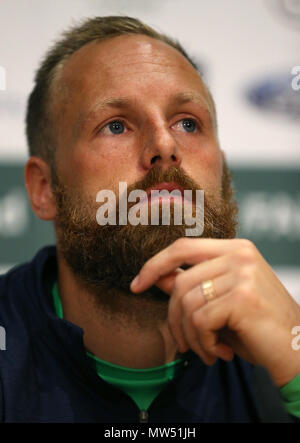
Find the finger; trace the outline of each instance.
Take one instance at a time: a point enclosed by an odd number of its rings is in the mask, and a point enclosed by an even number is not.
[[[170,295],[173,289],[176,278],[179,274],[181,274],[185,272],[182,268],[177,268],[176,270],[167,275],[162,277],[156,282],[156,286],[158,287],[167,294]]]
[[[230,261],[228,255],[209,260],[203,262],[195,265],[181,273],[176,276],[175,284],[173,289],[172,296],[180,296],[186,293],[194,287],[198,285],[202,282],[206,280],[212,280],[221,275],[227,273],[230,269]],[[160,279],[156,284],[158,286],[160,283]]]
[[[176,340],[179,345],[179,351],[184,352],[189,349],[191,349],[195,352],[201,357],[203,361],[207,362],[210,360],[210,356],[206,353],[202,349],[199,341],[196,329],[190,325],[191,319],[188,315],[183,315],[180,322],[180,328],[175,329],[174,335]],[[186,301],[191,305],[191,310],[194,308],[200,307],[199,300],[199,296],[197,288],[188,293],[185,297]]]
[[[219,343],[219,331],[229,325],[230,325],[233,312],[233,307],[230,293],[207,303],[206,305],[194,312],[192,320],[198,335],[198,339],[204,352],[214,355],[218,355],[218,353],[223,351],[228,358],[233,357],[233,355],[229,353],[234,351],[225,343]]]
[[[184,271],[177,275],[172,294],[169,306],[169,320],[170,328],[177,342],[181,352],[189,348],[185,336],[182,325],[182,320],[183,316],[188,316],[190,321],[191,314],[194,310],[200,308],[206,301],[203,297],[199,284],[201,282],[210,279],[215,279],[218,275],[223,274],[228,270],[228,261],[223,256],[196,265],[189,269]],[[223,282],[218,280],[215,282],[217,294],[221,294],[229,289],[230,289],[229,278],[225,279]],[[159,286],[161,280],[159,280],[156,285]]]
[[[197,341],[197,335],[195,331],[195,327],[192,320],[193,313],[207,303],[199,283],[190,290],[190,291],[172,296],[170,300],[168,314],[168,319],[172,333],[175,338],[180,350],[194,346]],[[216,299],[231,290],[234,283],[234,276],[231,272],[217,277],[212,277],[210,269],[203,279],[212,279]],[[215,301],[213,299],[210,303]],[[190,271],[185,271],[186,273]]]
[[[140,272],[132,282],[131,287],[131,292],[141,292],[152,286],[162,277],[172,272],[184,264],[191,265],[223,255],[235,249],[242,247],[244,240],[238,239],[200,239],[180,238],[173,243],[168,247],[158,253],[145,263]]]
[[[169,323],[170,330],[172,335],[178,346],[179,351],[182,353],[186,352],[188,349],[192,349],[203,361],[205,363],[209,365],[213,364],[215,362],[216,358],[216,357],[211,355],[211,354],[206,353],[202,348],[200,343],[198,339],[197,333],[195,329],[191,330],[191,336],[189,336],[187,341],[186,342],[184,338],[179,339],[181,340],[179,343],[179,341],[174,335],[171,327]]]
[[[185,336],[187,340],[186,347],[179,348],[180,352],[184,352],[189,349],[191,349],[202,359],[205,364],[210,365],[214,364],[217,357],[219,357],[227,361],[231,361],[234,355],[231,347],[224,343],[218,343],[218,336],[214,337],[214,342],[212,346],[212,352],[207,352],[203,347],[199,338],[199,334],[195,327],[191,327],[191,320],[184,317],[182,322],[185,332]]]
[[[228,271],[229,267],[229,261],[223,256],[215,259],[203,262],[190,268],[186,270],[179,268],[167,275],[160,278],[154,285],[158,287],[166,293],[171,295],[172,290],[176,289],[172,296],[176,295],[181,292],[187,292],[202,281],[210,279]],[[175,289],[174,287],[175,281],[177,284]],[[180,275],[180,279],[176,278]],[[180,284],[177,283],[180,281]]]

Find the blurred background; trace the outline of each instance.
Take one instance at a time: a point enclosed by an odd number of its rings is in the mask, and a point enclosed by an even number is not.
[[[157,29],[178,39],[198,64],[201,71],[214,96],[217,106],[221,146],[226,152],[229,165],[232,169],[237,198],[240,205],[240,221],[239,236],[248,238],[254,242],[294,298],[300,303],[300,0],[253,0],[244,2],[237,0],[47,0],[1,0],[0,5],[0,245],[0,274],[15,265],[30,260],[40,247],[55,242],[51,223],[41,221],[32,213],[24,186],[23,168],[27,158],[27,150],[24,132],[24,120],[27,97],[32,88],[34,73],[45,52],[61,31],[83,18],[98,15],[129,15],[139,18]]]

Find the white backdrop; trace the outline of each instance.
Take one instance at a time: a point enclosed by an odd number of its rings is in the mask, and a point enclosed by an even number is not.
[[[266,1],[261,0],[117,0],[1,0],[0,5],[0,65],[6,69],[6,93],[1,92],[0,119],[0,159],[26,158],[26,149],[24,139],[24,107],[27,96],[32,87],[33,75],[50,42],[57,38],[58,33],[78,19],[93,15],[126,14],[136,16],[157,28],[179,39],[191,54],[203,63],[208,82],[216,99],[219,118],[220,138],[231,164],[235,163],[274,164],[300,165],[299,147],[300,143],[299,122],[276,116],[263,115],[245,101],[243,87],[247,88],[248,84],[269,74],[289,74],[293,66],[300,65],[300,32],[294,27],[284,23],[271,9],[269,4],[276,5],[277,0]],[[299,0],[296,12],[300,14]]]

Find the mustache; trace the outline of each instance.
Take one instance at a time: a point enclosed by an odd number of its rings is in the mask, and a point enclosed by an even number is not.
[[[133,185],[128,186],[127,191],[129,195],[131,191],[142,190],[146,192],[149,188],[154,188],[162,183],[166,183],[173,182],[180,188],[184,190],[189,190],[193,191],[193,195],[196,190],[202,190],[203,188],[198,185],[194,180],[189,177],[183,169],[173,166],[168,169],[164,171],[160,166],[152,168],[143,179],[134,183]]]

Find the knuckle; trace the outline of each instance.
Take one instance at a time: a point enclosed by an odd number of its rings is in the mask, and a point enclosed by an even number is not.
[[[239,263],[246,264],[251,264],[255,262],[255,247],[252,243],[252,245],[243,246],[243,247],[238,250],[237,249],[236,255],[237,253],[237,259]]]
[[[178,252],[182,252],[182,249],[186,247],[187,239],[185,237],[181,237],[179,238],[173,242],[172,247],[173,251]]]
[[[181,301],[183,309],[186,311],[189,309],[190,305],[190,296],[188,292],[186,293],[182,296],[182,297]]]
[[[247,302],[251,300],[253,296],[253,291],[250,285],[242,285],[239,291],[240,297],[244,300],[242,301]]]
[[[255,247],[252,241],[249,241],[251,240],[244,238],[240,238],[242,239],[237,239],[238,242],[240,247],[243,248],[253,248]]]
[[[237,288],[236,289],[233,295],[236,299],[238,303],[242,303],[248,307],[255,305],[257,302],[257,296],[255,291],[252,285],[250,284],[244,284]]]
[[[200,310],[196,311],[192,314],[191,319],[193,326],[198,330],[204,328],[207,322],[207,316],[205,316],[204,317],[203,312],[200,308]]]
[[[214,350],[209,348],[209,347],[202,343],[202,347],[201,345],[202,351],[202,358],[205,364],[210,366],[214,364],[216,361],[216,356],[213,351]]]
[[[254,267],[250,265],[246,266],[240,267],[237,268],[237,278],[238,278],[244,282],[248,282],[252,281],[254,274]]]

